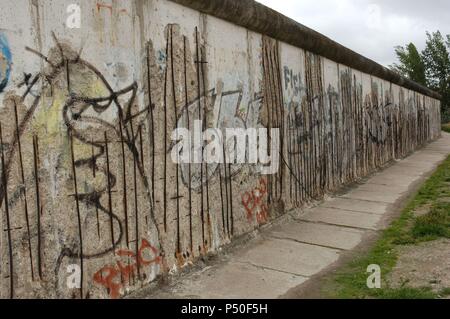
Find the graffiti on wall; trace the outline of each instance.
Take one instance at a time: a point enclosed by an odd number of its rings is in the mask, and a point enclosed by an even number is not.
[[[356,75],[349,69],[341,69],[336,65],[338,72],[338,86],[329,85],[325,91],[323,87],[323,74],[321,58],[312,54],[305,53],[304,78],[295,74],[289,66],[284,67],[284,89],[293,100],[285,103],[287,111],[286,125],[287,129],[287,156],[284,162],[288,172],[287,176],[289,199],[294,206],[299,207],[305,202],[323,196],[323,192],[336,190],[343,184],[352,182],[387,164],[390,160],[403,157],[418,147],[438,136],[437,131],[430,130],[427,124],[431,120],[437,123],[439,116],[438,108],[429,105],[430,111],[425,112],[423,101],[415,94],[406,101],[403,88],[399,90],[399,103],[394,103],[394,93],[391,85],[387,87],[380,86],[376,81],[371,81],[370,92],[363,96],[363,87]]]
[[[0,204],[4,229],[2,244],[2,276],[9,279],[2,282],[1,293],[7,297],[45,296],[118,298],[130,289],[193,264],[197,259],[212,253],[235,237],[269,222],[289,209],[299,207],[381,167],[394,158],[400,158],[438,136],[439,109],[436,101],[402,89],[397,92],[371,80],[371,88],[365,88],[352,70],[338,67],[336,84],[325,86],[323,58],[306,52],[301,63],[301,72],[296,72],[280,57],[281,43],[266,36],[261,37],[260,55],[245,57],[257,61],[259,82],[251,93],[244,83],[210,77],[214,62],[208,60],[207,34],[196,27],[188,37],[177,24],[168,24],[163,33],[163,48],[155,47],[151,38],[142,44],[141,77],[123,85],[127,76],[111,81],[105,66],[127,69],[121,61],[92,61],[67,41],[54,35],[49,50],[24,49],[28,57],[34,58],[43,67],[35,74],[13,75],[11,50],[5,37],[0,35],[0,91],[3,103],[0,113],[0,145],[1,167]],[[170,134],[177,128],[191,128],[195,121],[202,121],[202,129],[253,128],[281,129],[280,168],[276,174],[262,178],[258,166],[228,163],[174,164],[170,157],[174,144]],[[64,284],[65,268],[73,263],[81,265],[81,285],[78,291],[68,291]],[[109,13],[126,19],[128,13],[100,5],[95,12],[105,17]],[[233,140],[224,140],[223,157],[232,152]],[[270,132],[266,142],[271,142]]]
[[[3,33],[0,33],[0,93],[2,93],[8,83],[11,71],[11,68],[12,58],[7,38],[6,37]]]
[[[112,265],[105,266],[96,272],[93,277],[93,280],[97,283],[105,287],[109,292],[111,298],[115,299],[120,296],[120,290],[126,285],[132,281],[132,279],[140,280],[140,271],[141,267],[145,267],[154,264],[161,264],[161,258],[158,253],[158,250],[154,247],[146,240],[142,239],[137,253],[131,250],[119,250],[114,254],[120,258],[126,258],[134,260],[131,264],[124,261],[118,260],[116,261],[116,265],[112,266]],[[146,257],[147,253],[150,257]]]
[[[163,272],[165,251],[175,245],[175,258],[180,266],[199,255],[207,253],[212,244],[213,236],[210,196],[212,189],[220,190],[221,206],[222,235],[231,239],[234,229],[233,198],[233,178],[243,169],[241,164],[225,164],[212,167],[205,163],[188,169],[184,166],[177,167],[166,157],[172,147],[168,136],[174,128],[189,126],[190,119],[199,119],[219,129],[231,127],[244,128],[258,120],[254,113],[258,111],[263,97],[258,93],[243,106],[242,87],[232,91],[223,91],[223,83],[219,82],[215,90],[206,90],[204,67],[194,61],[195,54],[187,51],[187,38],[180,35],[175,25],[169,25],[166,30],[166,59],[164,68],[159,68],[150,41],[147,47],[146,106],[139,106],[137,100],[138,82],[115,90],[96,67],[81,57],[82,50],[73,50],[69,44],[53,35],[54,46],[47,55],[28,47],[27,51],[44,62],[45,68],[38,74],[26,75],[18,87],[25,91],[22,95],[9,94],[5,99],[2,119],[15,115],[15,125],[4,124],[2,145],[7,145],[4,154],[0,194],[2,206],[9,211],[24,210],[29,266],[32,280],[42,280],[51,276],[48,272],[53,268],[57,276],[66,264],[74,261],[81,264],[81,297],[89,296],[92,285],[87,278],[94,278],[93,283],[107,288],[111,297],[117,297],[120,289],[115,282],[116,275],[123,272],[108,266],[109,274],[99,270],[94,276],[86,274],[91,265],[134,250],[134,255],[126,254],[129,264],[119,269],[126,269],[130,278],[139,268],[139,248],[136,238],[150,230],[158,255],[158,263]],[[25,229],[12,227],[23,223],[19,214],[9,215],[8,237],[10,274],[10,296],[20,295],[14,290],[27,281],[15,260],[25,257],[13,232]],[[186,207],[189,212],[189,232],[181,229]],[[182,96],[174,89],[183,83],[187,86]],[[46,253],[49,246],[59,247],[59,253]],[[198,62],[204,49],[198,41],[197,45]],[[59,235],[54,239],[48,232],[50,225]],[[174,44],[174,37],[183,39],[182,46]],[[51,225],[51,217],[59,221],[58,225]],[[24,158],[33,158],[33,165],[29,165]],[[229,152],[227,140],[223,152]],[[197,253],[193,242],[199,242]],[[18,167],[21,174],[16,176],[15,172]],[[185,76],[179,84],[180,74]],[[164,83],[163,88],[155,86]]]
[[[137,87],[136,82],[120,90],[113,90],[102,74],[92,65],[81,58],[79,53],[60,41],[54,36],[55,46],[47,56],[30,48],[26,48],[48,64],[43,71],[20,85],[26,87],[23,96],[10,95],[6,98],[2,118],[6,118],[8,112],[14,112],[15,125],[8,125],[2,120],[4,127],[2,139],[7,136],[11,139],[2,145],[9,145],[2,155],[2,184],[0,190],[1,204],[7,209],[17,210],[23,206],[26,221],[31,273],[33,278],[37,266],[39,278],[43,277],[43,252],[42,242],[45,238],[43,217],[55,203],[54,198],[58,198],[74,209],[76,218],[72,218],[61,209],[56,217],[64,228],[72,224],[79,232],[63,233],[59,239],[60,253],[56,259],[54,268],[58,270],[65,258],[79,260],[83,277],[83,265],[86,260],[101,258],[114,252],[125,241],[128,248],[132,241],[129,237],[131,214],[134,218],[134,233],[138,238],[143,220],[139,215],[140,210],[144,211],[145,223],[152,223],[156,232],[159,236],[152,210],[148,179],[144,167],[142,129],[149,112],[148,108],[139,111],[135,102]],[[44,155],[56,150],[60,154],[52,165],[71,174],[67,180],[46,181],[42,175]],[[123,194],[129,192],[126,183],[133,185],[133,197],[128,203],[125,197],[123,204],[125,216],[119,216],[115,208],[113,195],[121,185]],[[13,240],[8,225],[8,238],[10,249],[11,296],[14,294],[14,258],[17,245]],[[60,183],[66,187],[52,194],[45,191],[49,184]],[[28,171],[24,163],[26,155],[32,152],[34,161],[33,170]],[[97,245],[82,245],[96,234],[100,240]],[[109,231],[107,236],[101,235],[100,226],[102,221],[107,223]],[[117,158],[121,158],[122,170],[113,169]],[[93,217],[94,221],[88,231],[83,225]],[[20,168],[20,178],[16,179],[15,166]],[[17,223],[20,218],[10,216],[11,223]],[[35,97],[29,93],[33,90],[39,92]],[[74,201],[70,206],[65,198],[70,198]],[[145,210],[138,201],[146,201]],[[30,243],[37,235],[37,244]],[[35,206],[35,212],[30,212],[31,206]],[[24,105],[30,99],[31,106]],[[32,219],[36,220],[37,226],[33,225]],[[136,256],[139,249],[136,242]],[[119,175],[123,183],[119,184]],[[33,255],[36,246],[38,252]]]
[[[269,212],[267,204],[267,182],[265,178],[260,178],[259,185],[250,191],[245,192],[242,196],[242,204],[244,207],[247,214],[247,218],[249,223],[254,223],[255,219],[258,225],[264,224],[268,222],[269,216]]]

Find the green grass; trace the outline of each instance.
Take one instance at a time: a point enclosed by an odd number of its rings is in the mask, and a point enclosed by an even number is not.
[[[450,197],[450,157],[448,157],[432,176],[424,184],[415,196],[407,205],[402,212],[400,217],[391,224],[382,234],[370,251],[358,257],[340,269],[331,278],[327,278],[322,288],[322,292],[326,297],[335,298],[357,299],[368,298],[395,299],[420,299],[437,298],[438,294],[433,293],[429,287],[415,288],[402,287],[398,289],[392,289],[385,279],[387,274],[395,267],[398,257],[395,249],[398,245],[415,244],[420,242],[434,240],[440,237],[450,237],[450,204],[439,202],[439,198],[445,198]],[[377,264],[382,268],[382,289],[368,289],[366,282],[367,278],[370,274],[366,273],[367,267],[372,264]],[[426,205],[430,206],[430,212],[420,217],[415,217],[414,213],[417,209]]]
[[[429,213],[423,216],[416,218],[414,225],[412,229],[412,235],[416,240],[427,241],[434,240],[443,237],[450,238],[450,204],[436,204]]]
[[[442,130],[446,132],[450,133],[450,123],[446,124],[443,124],[442,126]]]
[[[430,287],[418,288],[413,288],[404,287],[396,289],[381,289],[375,294],[376,298],[383,299],[436,299],[438,296],[438,294],[434,293]]]
[[[439,295],[446,297],[444,296],[450,296],[450,288],[446,288],[442,289],[439,293]]]

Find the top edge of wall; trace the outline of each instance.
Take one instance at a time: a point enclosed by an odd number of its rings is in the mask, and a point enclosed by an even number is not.
[[[319,33],[295,21],[268,7],[253,0],[168,0],[173,2],[216,17],[246,28],[252,31],[263,34],[311,52],[360,71],[380,78],[408,89],[410,89],[433,98],[441,100],[441,95],[413,81],[407,79],[370,59],[363,56]]]

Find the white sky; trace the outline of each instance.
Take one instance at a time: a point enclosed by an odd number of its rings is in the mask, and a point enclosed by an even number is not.
[[[450,0],[304,0],[256,0],[311,28],[329,37],[335,41],[383,65],[388,66],[397,61],[393,47],[413,42],[418,46],[419,50],[423,49],[426,37],[425,31],[433,32],[439,30],[444,34],[450,34]]]

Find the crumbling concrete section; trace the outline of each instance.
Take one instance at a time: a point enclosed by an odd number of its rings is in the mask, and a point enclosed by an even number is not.
[[[407,160],[401,161],[375,175],[364,183],[345,195],[330,199],[314,208],[291,212],[292,218],[281,225],[262,231],[258,237],[244,247],[233,252],[222,262],[211,266],[201,272],[195,273],[167,287],[162,291],[146,290],[130,297],[149,298],[223,298],[227,299],[278,298],[283,296],[293,289],[298,290],[309,281],[311,277],[332,267],[345,252],[353,249],[363,241],[365,235],[383,230],[386,226],[384,220],[389,219],[400,211],[405,199],[410,196],[417,185],[424,181],[450,153],[450,134],[445,134],[442,138],[410,156]],[[362,189],[369,193],[394,197],[393,191],[397,199],[390,203],[374,200],[361,200],[357,203],[348,197]],[[414,177],[406,181],[402,170],[412,165],[416,167]],[[372,184],[372,180],[386,182],[390,187],[380,188],[378,184]],[[428,158],[428,162],[423,162],[423,158]],[[328,208],[333,205],[342,207]],[[398,181],[392,183],[391,178]],[[409,269],[407,264],[404,268]]]
[[[234,244],[240,238],[286,217],[288,212],[321,200],[341,188],[372,174],[391,162],[403,158],[440,137],[440,96],[385,69],[379,65],[252,1],[246,0],[207,1],[129,0],[82,1],[74,7],[73,1],[2,0],[0,6],[0,298],[119,298],[150,284],[164,282],[197,266],[205,259]],[[366,187],[328,204],[327,209],[294,223],[299,229],[274,230],[275,245],[250,252],[232,264],[244,273],[263,267],[268,272],[286,265],[273,276],[291,287],[336,260],[340,251],[352,248],[361,238],[360,228],[375,228],[376,216],[357,222],[358,218],[371,214],[384,214],[387,205],[395,200],[395,191],[387,195]],[[192,130],[200,122],[200,132],[210,129],[222,133],[228,130],[264,129],[271,133],[254,144],[268,149],[274,140],[279,140],[279,147],[269,155],[280,157],[273,174],[264,174],[265,169],[275,161],[213,163],[197,162],[178,164],[171,157],[179,151],[174,129]],[[404,187],[415,178],[416,163],[392,171]],[[221,139],[220,154],[227,159],[234,153],[234,137]],[[288,261],[298,244],[306,253],[293,259],[305,267],[297,272]],[[349,210],[341,220],[333,220],[329,213],[338,207]],[[322,234],[342,226],[350,229],[336,231],[332,240]],[[207,140],[200,143],[200,152],[208,150]],[[440,154],[434,151],[425,162],[438,158]],[[268,21],[273,23],[273,30],[262,29]],[[276,249],[282,257],[272,258],[272,249]],[[77,14],[82,24],[76,26]]]

